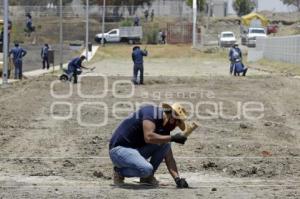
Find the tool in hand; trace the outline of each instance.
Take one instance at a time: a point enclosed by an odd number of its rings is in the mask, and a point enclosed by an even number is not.
[[[186,137],[190,136],[194,130],[198,128],[198,124],[194,123],[196,122],[189,123],[185,122],[185,130],[183,131],[183,135]]]

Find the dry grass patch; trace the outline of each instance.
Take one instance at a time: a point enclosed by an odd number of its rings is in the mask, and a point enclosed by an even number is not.
[[[191,45],[140,45],[142,49],[146,48],[149,53],[148,59],[171,59],[192,58],[196,58],[201,60],[205,60],[226,59],[227,57],[227,51],[222,49],[217,52],[213,53],[206,53],[192,48]],[[101,61],[105,59],[131,59],[131,55],[133,46],[127,45],[115,45],[110,44],[102,48],[101,46],[93,59],[90,63],[95,63]]]
[[[266,59],[263,59],[261,60],[254,64],[253,65],[252,63],[253,67],[264,70],[279,73],[283,73],[295,75],[300,75],[300,69],[299,65],[286,63],[284,62],[274,61]]]

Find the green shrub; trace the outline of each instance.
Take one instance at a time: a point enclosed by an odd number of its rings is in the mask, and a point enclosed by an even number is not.
[[[123,27],[132,26],[133,24],[134,23],[130,20],[128,19],[124,19],[126,20],[121,21],[120,26]]]
[[[158,24],[153,24],[155,25],[151,25],[144,29],[144,33],[146,42],[148,44],[157,44],[158,42],[159,27]]]
[[[70,41],[69,44],[71,46],[83,46],[84,42],[79,40],[74,40],[76,41]]]
[[[23,25],[19,23],[14,23],[16,24],[13,24],[12,28],[11,37],[11,41],[17,41],[21,43],[22,41],[23,43],[25,39],[24,32],[24,27]]]

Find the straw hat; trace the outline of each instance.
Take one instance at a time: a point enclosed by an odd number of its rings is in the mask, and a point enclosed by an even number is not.
[[[164,103],[163,102],[162,107],[165,112],[171,112],[173,117],[176,119],[182,120],[183,121],[187,119],[188,115],[188,114],[184,107],[179,103],[175,103],[171,105],[167,104],[168,103]]]

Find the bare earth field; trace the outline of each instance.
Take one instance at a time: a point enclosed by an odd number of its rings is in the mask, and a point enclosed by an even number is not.
[[[86,75],[94,75],[101,73],[107,75],[107,86],[101,76],[94,77],[84,76],[78,85],[71,87],[67,83],[55,82],[56,76],[49,75],[16,83],[5,89],[0,90],[0,198],[300,198],[300,121],[300,92],[300,79],[251,70],[248,77],[235,78],[228,75],[228,64],[225,59],[197,53],[188,58],[184,58],[174,52],[165,53],[163,58],[155,55],[153,47],[149,47],[153,53],[146,61],[146,70],[145,85],[136,87],[129,84],[132,69],[129,50],[123,56],[119,53],[112,55],[107,50],[101,51],[90,65],[97,67],[96,72]],[[112,166],[108,156],[108,142],[114,129],[122,119],[129,114],[132,107],[146,102],[158,104],[165,101],[170,102],[180,101],[190,103],[192,119],[197,121],[201,125],[189,138],[185,145],[172,145],[181,176],[187,179],[192,188],[178,191],[163,162],[156,175],[162,184],[158,189],[138,184],[135,179],[126,179],[126,186],[118,187],[112,185]],[[251,113],[251,119],[242,114],[248,101],[262,104],[263,108],[261,114]],[[99,98],[91,98],[102,94]],[[70,96],[66,96],[71,91]]]

